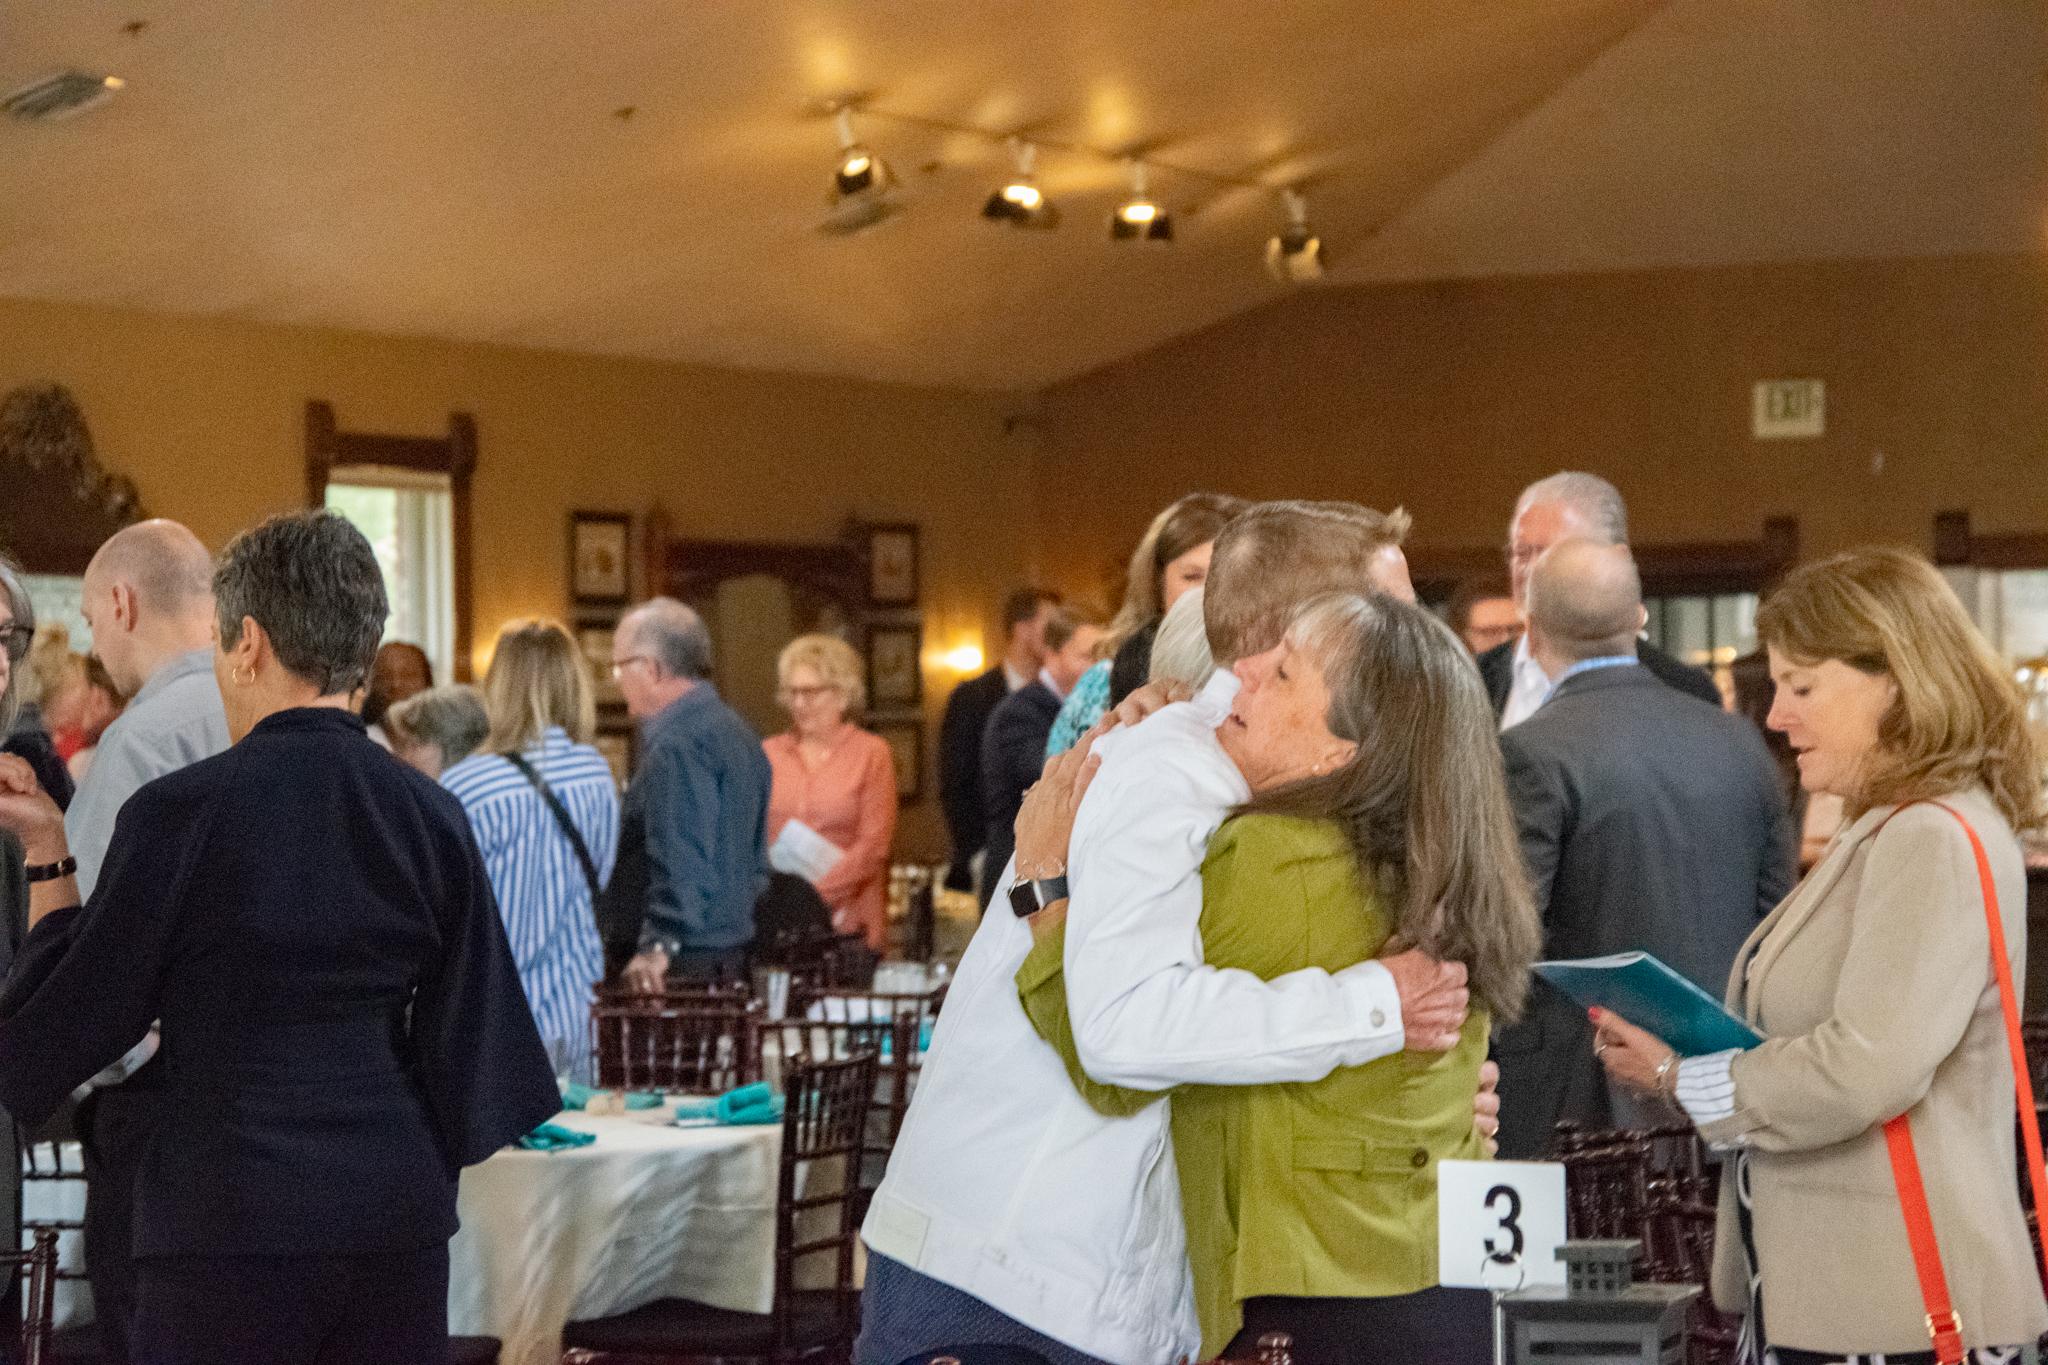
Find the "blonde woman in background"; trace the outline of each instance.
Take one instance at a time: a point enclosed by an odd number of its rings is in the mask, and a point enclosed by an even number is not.
[[[595,728],[593,695],[583,659],[566,628],[550,620],[509,624],[500,634],[482,692],[491,727],[481,751],[449,767],[440,779],[467,813],[494,890],[529,1007],[560,1079],[589,1081],[592,1062],[588,1012],[605,964],[593,906],[615,863],[620,823],[619,797],[609,762],[589,743]]]
[[[1047,759],[1066,751],[1114,705],[1147,680],[1153,642],[1166,614],[1184,594],[1205,582],[1215,539],[1227,522],[1249,504],[1240,499],[1222,494],[1198,493],[1185,496],[1158,513],[1131,555],[1122,602],[1098,646],[1099,661],[1085,673],[1064,701],[1047,742]]]
[[[839,850],[828,871],[809,879],[832,912],[834,929],[841,934],[861,933],[877,954],[885,948],[887,866],[897,818],[898,800],[893,763],[887,742],[853,722],[866,705],[861,660],[852,647],[836,637],[814,633],[792,640],[778,657],[778,698],[793,720],[790,730],[763,741],[773,775],[766,832],[772,849],[796,821]]]

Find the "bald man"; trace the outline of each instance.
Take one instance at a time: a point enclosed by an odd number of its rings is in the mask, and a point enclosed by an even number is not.
[[[1511,799],[1536,902],[1544,915],[1547,958],[1583,958],[1638,950],[1653,954],[1718,998],[1742,941],[1788,890],[1792,877],[1792,830],[1774,767],[1753,725],[1665,684],[1639,662],[1635,643],[1645,615],[1637,570],[1627,546],[1582,538],[1561,540],[1532,563],[1527,590],[1528,648],[1551,686],[1535,714],[1501,734]],[[1560,1119],[1595,1128],[1632,1126],[1654,1117],[1609,1088],[1593,1055],[1585,1011],[1538,981],[1524,1020],[1500,1034],[1495,1051],[1502,1070],[1502,1156],[1527,1159],[1544,1155]]]
[[[170,521],[150,521],[126,528],[105,542],[89,564],[83,583],[83,611],[93,635],[93,651],[130,705],[103,733],[94,762],[79,787],[64,821],[82,898],[90,896],[121,809],[140,786],[229,748],[226,719],[213,667],[213,562],[206,548],[186,527]],[[85,1241],[105,1359],[123,1363],[133,1356],[125,1331],[133,1306],[130,1224],[134,1173],[148,1135],[150,1083],[140,1072],[155,1053],[155,1032],[95,1082],[95,1091],[79,1108],[78,1125],[85,1140],[88,1186]]]

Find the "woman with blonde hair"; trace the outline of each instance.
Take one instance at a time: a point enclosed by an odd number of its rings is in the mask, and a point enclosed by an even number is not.
[[[482,690],[491,728],[480,751],[447,769],[440,779],[467,813],[492,884],[529,1006],[560,1079],[589,1080],[592,1061],[588,1018],[595,986],[604,974],[604,959],[593,908],[616,858],[621,806],[610,764],[589,742],[594,730],[594,700],[584,661],[567,629],[553,621],[533,620],[509,624],[500,634]]]
[[[778,658],[778,698],[793,720],[791,729],[762,743],[773,773],[766,834],[772,848],[795,823],[837,849],[828,869],[810,879],[832,913],[834,928],[841,934],[861,933],[876,953],[885,948],[887,866],[897,818],[898,799],[893,760],[886,741],[854,724],[866,701],[860,656],[844,641],[821,633],[792,639]]]
[[[1157,514],[1134,550],[1127,568],[1124,597],[1096,650],[1100,661],[1087,671],[1065,699],[1047,742],[1047,758],[1065,752],[1113,706],[1148,679],[1152,644],[1168,610],[1186,593],[1205,582],[1215,539],[1227,522],[1250,504],[1229,495],[1196,493],[1184,496]]]
[[[2048,1310],[2014,1179],[2017,1082],[2007,1035],[2007,1002],[2023,998],[2026,916],[2020,831],[2042,823],[2042,773],[2018,689],[1934,567],[1909,552],[1877,549],[1849,552],[1796,570],[1757,615],[1776,691],[1768,723],[1791,741],[1805,791],[1842,797],[1848,819],[1811,872],[1751,936],[1732,969],[1726,1001],[1766,1039],[1750,1050],[1686,1057],[1618,1015],[1595,1011],[1596,1047],[1611,1077],[1678,1103],[1712,1145],[1737,1153],[1722,1185],[1713,1291],[1724,1310],[1746,1312],[1747,1361],[1764,1365],[1931,1361],[1930,1338],[1945,1361],[2012,1362],[2048,1328]],[[1950,1313],[1922,1290],[1930,1270],[1954,1299]]]

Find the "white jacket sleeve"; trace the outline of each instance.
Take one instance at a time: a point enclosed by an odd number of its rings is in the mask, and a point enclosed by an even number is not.
[[[1265,981],[1250,973],[1204,966],[1199,933],[1202,858],[1230,798],[1201,790],[1203,774],[1165,759],[1160,745],[1147,745],[1105,764],[1083,801],[1069,853],[1070,900],[1066,928],[1064,975],[1077,1052],[1087,1074],[1104,1083],[1157,1091],[1181,1084],[1256,1084],[1316,1081],[1337,1067],[1363,1064],[1401,1050],[1404,1039],[1399,1000],[1390,972],[1374,961],[1333,974],[1312,968]]]

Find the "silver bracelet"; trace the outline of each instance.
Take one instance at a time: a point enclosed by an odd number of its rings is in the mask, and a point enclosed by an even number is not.
[[[1675,1083],[1668,1087],[1665,1080],[1673,1071],[1681,1059],[1674,1049],[1656,1068],[1653,1079],[1657,1092],[1668,1096],[1675,1095]]]

